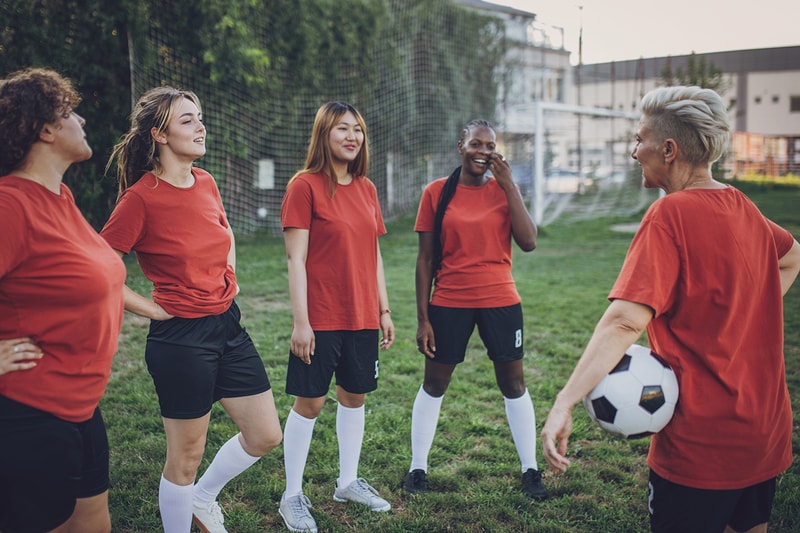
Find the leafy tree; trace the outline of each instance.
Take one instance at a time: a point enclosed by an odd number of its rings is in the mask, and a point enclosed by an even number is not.
[[[115,180],[103,177],[105,164],[113,146],[127,127],[132,104],[146,89],[163,84],[195,90],[202,100],[209,132],[209,152],[201,163],[219,179],[230,215],[246,217],[253,207],[236,203],[256,200],[260,206],[278,204],[283,190],[252,191],[254,162],[265,157],[275,161],[277,177],[286,180],[302,161],[311,120],[319,104],[331,99],[349,100],[366,115],[372,141],[372,178],[381,182],[388,153],[422,145],[426,154],[451,154],[459,127],[470,118],[492,118],[497,88],[492,75],[503,53],[503,22],[456,5],[450,0],[205,0],[201,2],[177,2],[170,0],[0,0],[0,76],[28,66],[49,66],[72,78],[85,99],[78,111],[87,119],[86,134],[95,151],[92,161],[75,166],[66,178],[89,221],[98,228],[104,223],[117,197]]]
[[[116,196],[114,180],[104,178],[104,166],[115,140],[126,127],[126,117],[129,112],[129,75],[127,57],[127,39],[128,9],[131,4],[126,0],[3,0],[0,4],[0,76],[28,67],[44,67],[51,68],[72,79],[84,99],[76,111],[86,119],[86,136],[95,153],[89,161],[72,166],[64,180],[74,192],[77,204],[94,227],[100,227],[105,221]]]
[[[671,58],[668,58],[667,62],[661,74],[662,80],[666,86],[679,85],[692,85],[712,89],[719,93],[722,93],[729,89],[731,85],[730,81],[725,77],[723,71],[716,67],[712,61],[704,56],[692,52],[687,58],[687,64],[685,70],[679,66],[673,69]]]

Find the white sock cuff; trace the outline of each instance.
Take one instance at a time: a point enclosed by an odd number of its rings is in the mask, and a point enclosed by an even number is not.
[[[444,395],[437,397],[431,395],[424,390],[424,386],[421,385],[418,392],[418,397],[422,397],[425,401],[434,402],[440,405],[443,401]]]
[[[356,413],[361,412],[365,410],[365,405],[363,404],[359,407],[352,408],[348,407],[345,406],[340,403],[338,403],[338,405],[337,409],[340,411],[347,413]]]
[[[166,479],[162,473],[161,479],[160,480],[160,484],[175,490],[192,491],[194,484],[184,485],[179,485],[170,481]]]
[[[504,396],[504,401],[507,403],[515,403],[525,401],[531,401],[531,398],[528,389],[526,388],[524,394],[517,398],[509,398]]]
[[[296,423],[313,426],[316,422],[316,418],[307,418],[297,413],[294,409],[290,409],[288,417],[294,419]]]
[[[252,464],[256,462],[260,457],[251,455],[243,448],[240,438],[241,433],[238,433],[226,442],[228,449],[228,453],[231,453],[236,461],[243,464],[249,463]]]

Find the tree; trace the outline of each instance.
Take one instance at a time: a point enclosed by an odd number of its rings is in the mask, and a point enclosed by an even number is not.
[[[105,163],[115,141],[126,127],[126,118],[129,113],[129,72],[127,58],[127,31],[129,2],[114,0],[12,0],[0,2],[0,70],[0,77],[27,67],[42,67],[53,68],[72,80],[84,100],[76,111],[86,119],[86,136],[94,153],[89,161],[71,167],[64,179],[73,191],[77,204],[91,224],[99,229],[105,221],[116,198],[116,188],[113,180],[104,178]]]
[[[671,58],[667,58],[667,63],[662,71],[662,80],[666,86],[679,85],[692,85],[711,89],[721,94],[728,90],[732,83],[724,76],[723,72],[714,65],[713,62],[704,56],[699,56],[693,51],[687,58],[687,62],[685,70],[679,66],[673,69]]]

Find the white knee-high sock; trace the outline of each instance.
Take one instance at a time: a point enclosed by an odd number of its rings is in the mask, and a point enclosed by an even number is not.
[[[311,419],[301,416],[292,409],[288,415],[284,430],[284,458],[286,478],[286,489],[283,497],[287,498],[302,493],[302,480],[315,424],[316,418]]]
[[[443,396],[437,398],[430,395],[421,386],[415,399],[412,412],[411,435],[412,459],[409,471],[421,469],[427,472],[428,466],[428,456],[434,439],[441,407],[443,400]]]
[[[531,468],[538,470],[536,454],[536,425],[534,408],[532,400],[527,389],[521,397],[513,399],[504,398],[506,413],[512,435],[521,463],[523,473]]]
[[[159,489],[159,507],[163,526],[165,533],[189,533],[191,528],[192,518],[192,500],[193,484],[183,486],[175,484],[165,479],[162,474]]]
[[[365,409],[363,405],[357,408],[348,408],[339,403],[337,410],[336,426],[339,452],[339,476],[336,483],[338,487],[348,487],[358,476],[358,470],[365,426]]]
[[[260,458],[249,455],[243,448],[239,439],[240,434],[236,434],[221,447],[206,471],[195,485],[193,495],[194,502],[207,504],[215,500],[224,486],[232,479],[254,464]]]

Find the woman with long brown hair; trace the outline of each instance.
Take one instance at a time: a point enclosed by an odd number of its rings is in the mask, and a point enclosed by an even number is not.
[[[394,341],[394,327],[391,319],[378,238],[386,232],[374,184],[366,176],[369,155],[365,122],[353,105],[342,102],[328,102],[317,111],[305,165],[289,182],[282,206],[281,216],[288,261],[289,288],[293,315],[293,326],[286,390],[296,398],[286,423],[284,448],[286,475],[286,487],[279,510],[291,531],[318,531],[309,510],[311,503],[302,491],[302,479],[316,418],[323,408],[332,377],[336,376],[337,414],[337,433],[339,445],[339,473],[333,497],[337,501],[352,501],[363,504],[373,511],[389,511],[390,505],[364,479],[357,477],[364,430],[364,405],[366,393],[376,390],[378,381],[378,346],[386,350]]]

